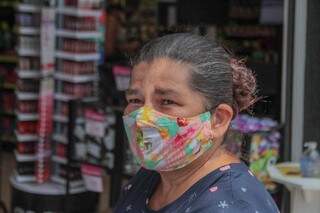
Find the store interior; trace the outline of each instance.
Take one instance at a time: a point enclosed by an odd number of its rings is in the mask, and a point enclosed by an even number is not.
[[[139,167],[134,160],[125,137],[122,121],[123,110],[126,105],[124,95],[129,83],[131,69],[130,60],[144,43],[157,36],[178,32],[191,32],[210,37],[218,41],[236,57],[245,61],[255,74],[258,82],[258,95],[260,99],[249,111],[239,115],[234,119],[227,141],[228,148],[242,159],[263,183],[281,210],[284,200],[284,186],[271,180],[267,170],[268,165],[284,161],[284,124],[281,119],[283,31],[283,1],[245,0],[212,1],[208,0],[92,0],[88,1],[74,0],[24,0],[18,1],[0,0],[0,184],[0,203],[10,212],[110,212],[119,197],[122,185],[136,173]]]

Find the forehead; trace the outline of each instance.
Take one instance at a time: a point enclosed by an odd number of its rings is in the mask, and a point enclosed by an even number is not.
[[[189,78],[190,80],[189,66],[184,64],[179,63],[173,60],[166,58],[160,58],[154,60],[150,62],[144,62],[140,63],[133,68],[132,76],[131,81],[131,88],[147,89],[153,87],[168,87],[178,89],[176,90],[183,89],[189,89]]]

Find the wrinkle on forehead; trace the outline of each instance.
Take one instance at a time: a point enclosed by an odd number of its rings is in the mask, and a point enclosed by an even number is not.
[[[183,85],[188,87],[190,73],[189,72],[189,66],[168,58],[160,58],[147,62],[142,62],[135,66],[133,70],[131,83],[133,84],[132,86],[139,84],[139,86],[143,86],[143,84],[148,83],[154,84],[157,83],[166,86],[170,87],[174,87],[178,86],[177,84]]]

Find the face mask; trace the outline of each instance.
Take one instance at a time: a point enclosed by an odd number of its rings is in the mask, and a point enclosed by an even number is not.
[[[163,171],[170,171],[182,168],[194,161],[209,149],[213,145],[211,125],[211,113],[209,112],[204,113],[192,118],[173,117],[156,111],[148,107],[143,107],[123,117],[125,129],[129,140],[130,147],[135,157],[142,166],[150,170]]]

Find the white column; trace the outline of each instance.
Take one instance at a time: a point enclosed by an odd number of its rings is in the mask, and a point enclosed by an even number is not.
[[[302,153],[303,141],[304,110],[304,80],[305,73],[306,41],[307,19],[307,1],[295,0],[295,8],[294,41],[294,47],[293,70],[293,75],[292,108],[292,119],[291,152],[292,160],[297,162],[300,158]]]

